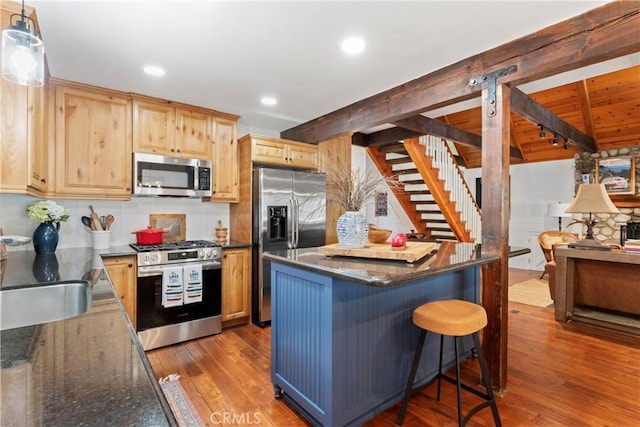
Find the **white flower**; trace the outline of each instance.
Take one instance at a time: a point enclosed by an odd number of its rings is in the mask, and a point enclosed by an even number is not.
[[[41,223],[50,221],[55,222],[66,222],[69,217],[67,210],[56,202],[49,200],[39,201],[28,206],[27,212],[30,219]]]

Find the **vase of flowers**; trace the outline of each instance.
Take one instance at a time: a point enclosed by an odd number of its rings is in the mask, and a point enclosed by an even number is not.
[[[67,210],[54,201],[47,200],[34,203],[28,206],[27,211],[29,219],[40,222],[33,235],[33,243],[36,254],[54,254],[58,244],[60,222],[64,222],[68,220],[69,216]]]
[[[401,184],[396,179],[379,176],[372,171],[362,174],[347,167],[328,169],[327,174],[327,201],[336,203],[344,209],[345,213],[338,218],[336,230],[339,246],[349,248],[361,248],[366,245],[368,238],[368,222],[366,216],[361,211],[369,197],[373,195],[385,183],[393,188]]]
[[[591,176],[592,172],[595,168],[596,160],[592,158],[589,153],[584,154],[580,154],[576,157],[575,162],[575,168],[580,172],[581,176],[581,184],[589,184],[591,181]]]

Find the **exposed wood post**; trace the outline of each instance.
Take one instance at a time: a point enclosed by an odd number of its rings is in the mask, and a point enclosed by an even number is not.
[[[490,89],[485,86],[482,91],[482,206],[482,251],[484,255],[500,255],[500,261],[482,266],[482,303],[487,312],[488,324],[483,333],[483,347],[491,375],[491,383],[500,395],[506,392],[507,382],[508,306],[508,259],[510,192],[509,184],[510,116],[510,87],[495,82],[495,104],[490,104],[488,100]]]
[[[318,170],[322,172],[326,172],[336,165],[341,165],[351,170],[351,145],[352,135],[349,133],[326,140],[319,143],[319,155]],[[327,201],[326,210],[326,244],[338,243],[336,229],[337,219],[345,212],[342,208],[334,202]],[[331,184],[328,181],[327,186],[329,192]]]

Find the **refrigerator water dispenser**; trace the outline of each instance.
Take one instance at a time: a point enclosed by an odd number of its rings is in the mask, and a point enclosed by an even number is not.
[[[287,206],[268,206],[269,217],[268,220],[269,224],[268,233],[268,241],[283,241],[287,239]]]

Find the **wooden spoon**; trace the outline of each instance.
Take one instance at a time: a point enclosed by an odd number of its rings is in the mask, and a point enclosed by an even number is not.
[[[109,230],[111,225],[112,225],[115,220],[114,216],[110,214],[106,216],[106,230]]]

